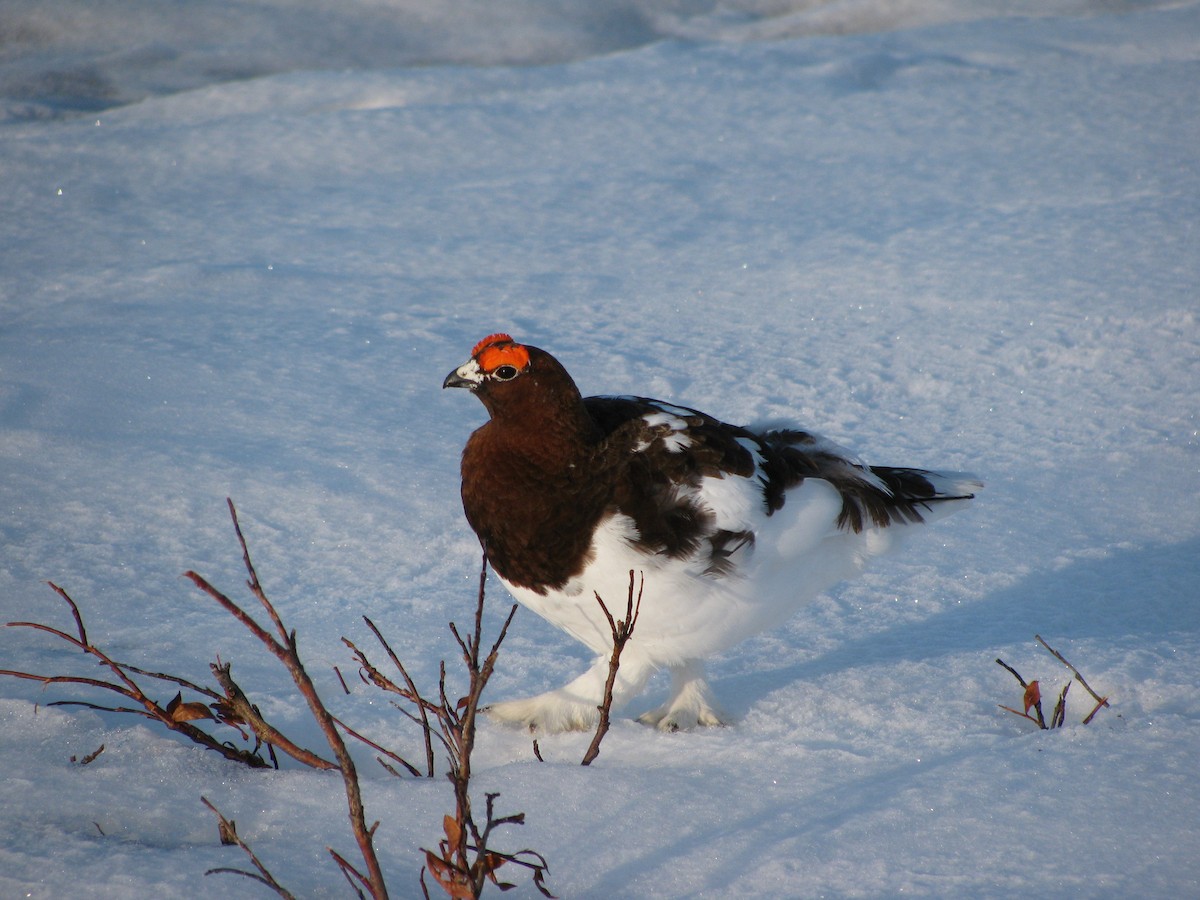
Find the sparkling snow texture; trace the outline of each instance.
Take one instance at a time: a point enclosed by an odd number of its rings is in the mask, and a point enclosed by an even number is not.
[[[791,418],[877,463],[977,472],[989,485],[973,507],[708,667],[734,727],[670,736],[621,718],[592,768],[578,767],[588,735],[544,738],[538,763],[526,736],[488,723],[480,734],[477,788],[528,819],[495,843],[543,852],[561,898],[820,896],[1179,897],[1200,895],[1200,325],[1200,3],[597,2],[393,3],[10,0],[0,17],[0,619],[71,624],[48,579],[80,601],[93,640],[117,658],[202,681],[219,654],[269,717],[313,747],[320,739],[281,668],[179,574],[194,568],[238,597],[244,576],[223,499],[234,497],[258,568],[332,706],[360,729],[417,756],[414,729],[376,693],[342,694],[332,667],[354,674],[341,635],[370,644],[360,616],[371,615],[426,689],[456,652],[445,623],[470,621],[479,551],[458,506],[458,452],[484,410],[440,391],[441,378],[481,336],[501,330],[554,352],[588,392],[653,396],[739,422]],[[201,794],[218,804],[288,889],[303,897],[349,895],[324,847],[352,853],[339,780],[302,769],[248,772],[129,718],[44,704],[98,695],[0,678],[0,897],[265,897],[252,881],[202,872],[244,862],[218,839]],[[361,753],[368,807],[395,897],[418,897],[419,846],[433,846],[453,801],[446,781],[395,780]],[[488,695],[497,701],[553,688],[584,668],[587,651],[525,611],[518,614]],[[1069,673],[1032,640],[1037,632],[1057,646],[1113,704],[1085,727],[1086,693],[1073,686],[1065,729],[1042,733],[996,706],[1021,700],[998,655],[1055,694]],[[0,628],[0,668],[100,674],[48,636]],[[494,580],[486,625],[495,633],[509,602]],[[629,711],[638,716],[667,692],[660,675]]]

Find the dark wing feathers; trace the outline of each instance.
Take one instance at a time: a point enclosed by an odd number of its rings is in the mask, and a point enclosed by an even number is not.
[[[713,512],[701,503],[697,491],[704,477],[742,476],[750,479],[755,473],[755,457],[738,438],[754,438],[748,431],[725,424],[696,411],[637,397],[588,397],[583,401],[604,436],[598,452],[620,473],[614,507],[632,519],[638,530],[637,545],[649,553],[661,553],[673,558],[707,557],[706,574],[726,574],[735,566],[734,553],[754,545],[753,532],[716,528]]]
[[[860,533],[864,527],[921,522],[929,503],[971,496],[940,494],[927,470],[890,467],[866,467],[826,440],[801,430],[785,428],[757,430],[727,424],[694,410],[637,397],[588,397],[583,402],[604,435],[608,451],[624,455],[636,452],[642,464],[633,466],[636,493],[655,500],[641,515],[633,515],[648,544],[676,556],[692,552],[705,528],[705,513],[690,500],[678,501],[676,485],[698,486],[702,477],[757,476],[762,487],[764,510],[768,516],[785,506],[787,492],[809,478],[824,479],[838,491],[844,501],[837,523],[839,527]],[[750,532],[720,532],[712,534],[712,570],[720,570],[731,551],[754,539]],[[651,520],[663,519],[659,528]],[[757,460],[748,447],[757,449]]]
[[[583,403],[615,452],[648,454],[663,471],[680,477],[671,479],[678,481],[689,475],[719,477],[729,474],[751,477],[754,473],[754,459],[748,449],[737,441],[740,437],[754,437],[749,431],[722,422],[695,410],[677,407],[640,397],[586,397]],[[647,421],[647,417],[654,419],[666,418],[685,424],[684,432],[665,421]],[[671,439],[686,436],[687,446],[677,449]]]
[[[922,522],[921,509],[929,510],[930,504],[946,501],[972,499],[975,494],[957,489],[944,493],[936,482],[945,482],[945,477],[924,469],[873,466],[869,469],[890,491],[892,498],[890,513],[892,522]]]
[[[805,432],[772,429],[761,436],[763,441],[770,449],[763,467],[769,474],[765,490],[768,505],[772,512],[782,506],[787,491],[807,478],[820,478],[831,484],[840,494],[843,504],[837,522],[838,527],[858,533],[868,526],[885,527],[894,524],[923,522],[922,510],[928,510],[928,504],[944,500],[969,499],[970,494],[941,494],[932,479],[937,476],[927,470],[878,466],[867,467],[830,444]]]

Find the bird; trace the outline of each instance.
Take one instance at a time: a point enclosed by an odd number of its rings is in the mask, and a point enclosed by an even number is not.
[[[586,646],[597,658],[582,675],[560,688],[525,699],[494,702],[486,710],[491,719],[542,733],[591,729],[598,721],[616,635],[606,609],[628,609],[637,572],[640,596],[635,627],[620,655],[609,710],[616,712],[640,695],[654,672],[670,671],[667,702],[637,717],[641,723],[669,732],[730,724],[705,677],[705,661],[752,636],[782,624],[818,594],[861,572],[871,558],[897,548],[916,527],[964,507],[984,485],[970,473],[866,465],[834,442],[791,423],[734,426],[690,407],[638,396],[583,396],[569,373],[552,354],[497,332],[477,342],[469,359],[446,376],[442,388],[465,388],[481,400],[490,418],[467,439],[461,458],[461,498],[466,520],[479,539],[490,568],[518,602]]]

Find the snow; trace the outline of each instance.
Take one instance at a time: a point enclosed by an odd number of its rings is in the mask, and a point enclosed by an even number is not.
[[[579,767],[588,735],[542,737],[539,763],[527,736],[488,723],[479,737],[476,792],[500,791],[500,811],[527,813],[496,845],[541,851],[559,897],[900,896],[1190,897],[1200,894],[1200,696],[1200,323],[1200,4],[1193,2],[600,2],[390,3],[9,0],[0,26],[0,619],[71,624],[48,579],[79,601],[93,641],[119,659],[202,681],[219,654],[271,719],[312,747],[321,741],[282,669],[179,574],[193,568],[235,596],[245,578],[223,499],[234,497],[260,574],[335,711],[403,753],[420,755],[413,727],[365,687],[343,696],[332,667],[354,672],[341,635],[369,648],[368,614],[427,689],[455,650],[445,623],[470,621],[479,553],[457,503],[457,454],[483,408],[439,385],[481,336],[502,330],[556,353],[587,393],[642,394],[737,421],[793,419],[877,463],[977,472],[989,485],[972,507],[709,668],[734,727],[665,736],[622,717],[591,768]],[[208,796],[288,888],[303,898],[349,894],[324,847],[352,851],[339,781],[286,763],[280,772],[247,771],[128,717],[45,704],[105,697],[2,678],[0,694],[0,897],[264,897],[255,883],[203,871],[245,862],[218,842]],[[367,802],[394,897],[418,897],[417,872],[454,801],[445,780],[394,779],[360,753]],[[587,651],[525,611],[518,612],[488,696],[500,700],[553,689],[585,669]],[[999,656],[1054,694],[1070,674],[1033,640],[1043,634],[1113,703],[1085,727],[1086,694],[1072,687],[1066,728],[1045,733],[999,708],[1021,699]],[[0,668],[96,675],[94,668],[46,635],[0,628]],[[509,604],[494,581],[486,624],[495,633]],[[636,715],[662,700],[655,681]]]

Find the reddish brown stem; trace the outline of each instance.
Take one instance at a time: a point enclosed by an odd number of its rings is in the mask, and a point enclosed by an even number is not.
[[[582,766],[589,766],[599,755],[601,742],[609,730],[614,687],[618,673],[621,655],[627,642],[632,636],[639,613],[644,585],[644,576],[638,591],[635,605],[634,591],[635,573],[631,568],[629,575],[626,616],[624,620],[615,620],[599,594],[595,592],[595,597],[610,626],[613,642],[613,647],[602,702],[599,707],[599,719],[596,730],[581,762]]]
[[[278,631],[279,639],[272,635],[236,604],[195,572],[187,572],[186,576],[224,608],[256,636],[287,669],[331,748],[342,776],[352,829],[366,868],[365,879],[374,900],[382,900],[388,896],[383,874],[373,845],[373,829],[367,826],[356,767],[332,716],[320,698],[312,681],[299,658],[295,632],[289,632],[262,588],[250,557],[233,502],[229,499],[228,504],[236,533],[243,552],[243,559],[248,575],[248,587],[264,608]]]

